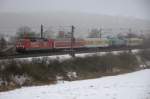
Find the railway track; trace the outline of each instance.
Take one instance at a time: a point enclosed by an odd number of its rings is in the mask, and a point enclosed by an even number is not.
[[[86,49],[72,50],[57,51],[53,52],[40,52],[24,53],[20,54],[22,53],[15,53],[13,54],[0,56],[1,61],[3,59],[8,59],[21,58],[36,57],[51,56],[55,55],[59,55],[72,54],[72,53],[74,54],[89,53],[100,52],[104,52],[119,51],[127,50],[131,51],[135,49],[149,49],[150,47],[135,46],[133,47],[115,47],[111,48],[113,47],[105,48],[94,48]]]

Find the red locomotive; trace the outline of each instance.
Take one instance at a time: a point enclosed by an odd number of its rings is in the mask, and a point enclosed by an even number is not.
[[[23,39],[19,39],[16,44],[16,51],[19,52],[31,51],[44,50],[49,50],[53,49],[53,45],[54,41],[49,39],[39,38],[21,38]]]

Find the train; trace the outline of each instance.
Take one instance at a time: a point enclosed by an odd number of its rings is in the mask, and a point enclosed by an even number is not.
[[[75,38],[73,42],[71,42],[71,38],[56,39],[42,38],[31,37],[27,37],[25,38],[21,38],[16,41],[16,51],[20,53],[24,52],[37,51],[60,51],[67,50],[71,48],[75,50],[82,49],[86,49],[99,48],[122,47],[134,46],[138,46],[142,45],[143,41],[143,39],[138,37],[126,38],[127,37],[122,38],[116,37],[97,38],[91,38],[81,39]]]

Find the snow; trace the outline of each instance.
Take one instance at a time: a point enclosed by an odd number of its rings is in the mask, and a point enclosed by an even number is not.
[[[69,78],[70,79],[78,78],[77,77],[77,73],[75,72],[68,72],[67,75]]]
[[[13,82],[14,82],[19,85],[21,86],[22,85],[28,80],[28,81],[32,78],[30,78],[26,75],[15,75],[17,76],[12,76]]]
[[[57,55],[49,56],[45,56],[46,57],[49,59],[54,60],[58,59],[56,60],[62,60],[60,61],[66,60],[71,58],[71,56],[66,54],[67,55]],[[21,58],[17,59],[19,60],[22,61],[20,60],[25,60],[32,61],[33,58],[37,58],[42,59],[44,56],[41,56],[39,57],[35,57]]]
[[[149,77],[150,73],[150,69],[146,69],[144,70],[139,71],[132,73],[131,73],[115,76],[104,77],[102,78],[85,80],[68,82],[64,81],[63,83],[59,83],[54,85],[38,86],[34,87],[22,87],[22,88],[11,91],[5,92],[1,92],[0,95],[0,99],[150,99],[150,81]]]
[[[68,54],[64,54],[66,55],[59,55],[45,56],[34,57],[22,58],[16,58],[16,60],[20,60],[20,61],[24,60],[22,61],[26,60],[31,62],[33,58],[37,58],[42,59],[43,57],[47,57],[49,59],[54,60],[58,59],[57,60],[62,61],[73,58]],[[105,55],[109,53],[111,53],[115,55],[117,55],[124,52],[129,52],[126,50],[121,50],[123,51],[119,51],[105,52],[97,52],[93,53],[95,52],[91,53],[84,53],[76,54],[75,53],[76,57],[80,57],[84,58],[84,57],[96,55],[101,56]],[[131,51],[135,54],[139,52],[141,50],[136,49]],[[9,61],[6,59],[4,60],[0,60],[0,62],[3,61]]]

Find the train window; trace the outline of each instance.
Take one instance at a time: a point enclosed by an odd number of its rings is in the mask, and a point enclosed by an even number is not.
[[[19,42],[23,42],[24,40],[25,39],[20,39]]]
[[[31,42],[36,42],[36,39],[31,39]]]
[[[48,41],[48,39],[43,39],[43,41]]]

